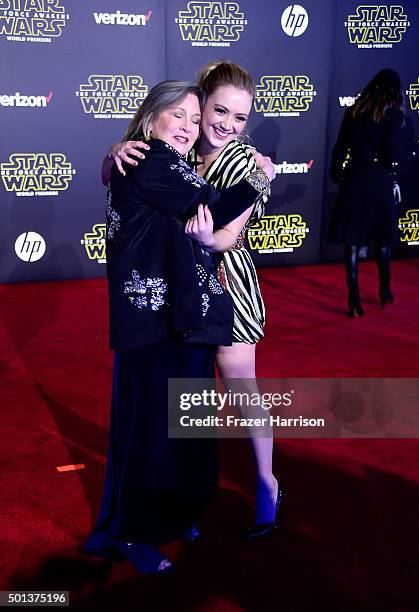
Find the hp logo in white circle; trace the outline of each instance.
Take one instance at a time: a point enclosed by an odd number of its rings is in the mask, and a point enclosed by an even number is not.
[[[35,232],[25,232],[16,239],[15,248],[16,255],[22,260],[26,262],[35,262],[42,258],[46,250],[46,246],[45,241],[41,235]]]
[[[309,20],[307,11],[301,6],[297,4],[294,4],[287,7],[282,14],[281,25],[283,30],[288,36],[297,37],[304,33],[308,26]]]

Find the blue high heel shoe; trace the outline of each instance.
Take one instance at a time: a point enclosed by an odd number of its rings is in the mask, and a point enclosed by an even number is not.
[[[284,497],[284,493],[279,484],[278,485],[278,489],[277,498],[275,506],[275,514],[274,518],[271,522],[261,523],[253,523],[250,528],[249,527],[245,534],[246,539],[250,540],[254,540],[258,538],[268,537],[272,535],[274,531],[279,525],[280,510],[283,502]]]

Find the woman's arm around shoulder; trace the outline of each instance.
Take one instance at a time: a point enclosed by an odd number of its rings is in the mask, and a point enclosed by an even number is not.
[[[101,170],[101,177],[103,185],[107,186],[110,180],[112,168],[115,163],[120,173],[125,177],[126,173],[122,164],[123,162],[129,165],[136,166],[138,163],[137,159],[142,161],[145,157],[144,155],[139,149],[148,150],[149,146],[145,143],[141,141],[121,141],[123,142],[114,143],[109,150],[109,152],[103,160]]]

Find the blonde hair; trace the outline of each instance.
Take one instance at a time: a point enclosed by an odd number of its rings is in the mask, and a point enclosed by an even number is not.
[[[247,91],[254,99],[255,93],[255,86],[253,78],[247,70],[239,65],[227,60],[215,60],[205,65],[199,72],[197,76],[197,84],[204,92],[207,97],[212,94],[219,86],[231,86]]]
[[[126,134],[123,138],[123,142],[130,140],[142,139],[149,140],[151,136],[151,127],[152,121],[156,119],[161,111],[175,105],[182,100],[189,94],[197,95],[201,111],[204,103],[204,95],[201,89],[192,83],[183,81],[168,80],[160,83],[152,88],[142,104],[136,112],[128,127]]]

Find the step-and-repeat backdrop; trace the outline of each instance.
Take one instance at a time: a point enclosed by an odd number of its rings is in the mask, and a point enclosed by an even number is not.
[[[359,90],[384,66],[400,72],[406,97],[407,128],[418,134],[419,84],[418,72],[419,8],[417,0],[403,0],[401,4],[361,2],[350,0],[303,0],[302,4],[291,4],[286,0],[191,1],[165,0],[0,0],[0,282],[93,277],[105,275],[106,261],[104,210],[105,189],[100,182],[100,164],[110,145],[121,139],[133,114],[154,84],[166,78],[194,80],[199,67],[215,58],[228,58],[243,65],[254,75],[257,91],[248,128],[254,145],[274,160],[277,176],[265,218],[249,233],[248,246],[258,266],[291,265],[339,260],[342,251],[324,243],[324,234],[336,190],[328,178],[330,155],[345,108],[352,104]],[[399,255],[419,254],[419,205],[416,182],[405,180],[403,205],[399,215]]]

